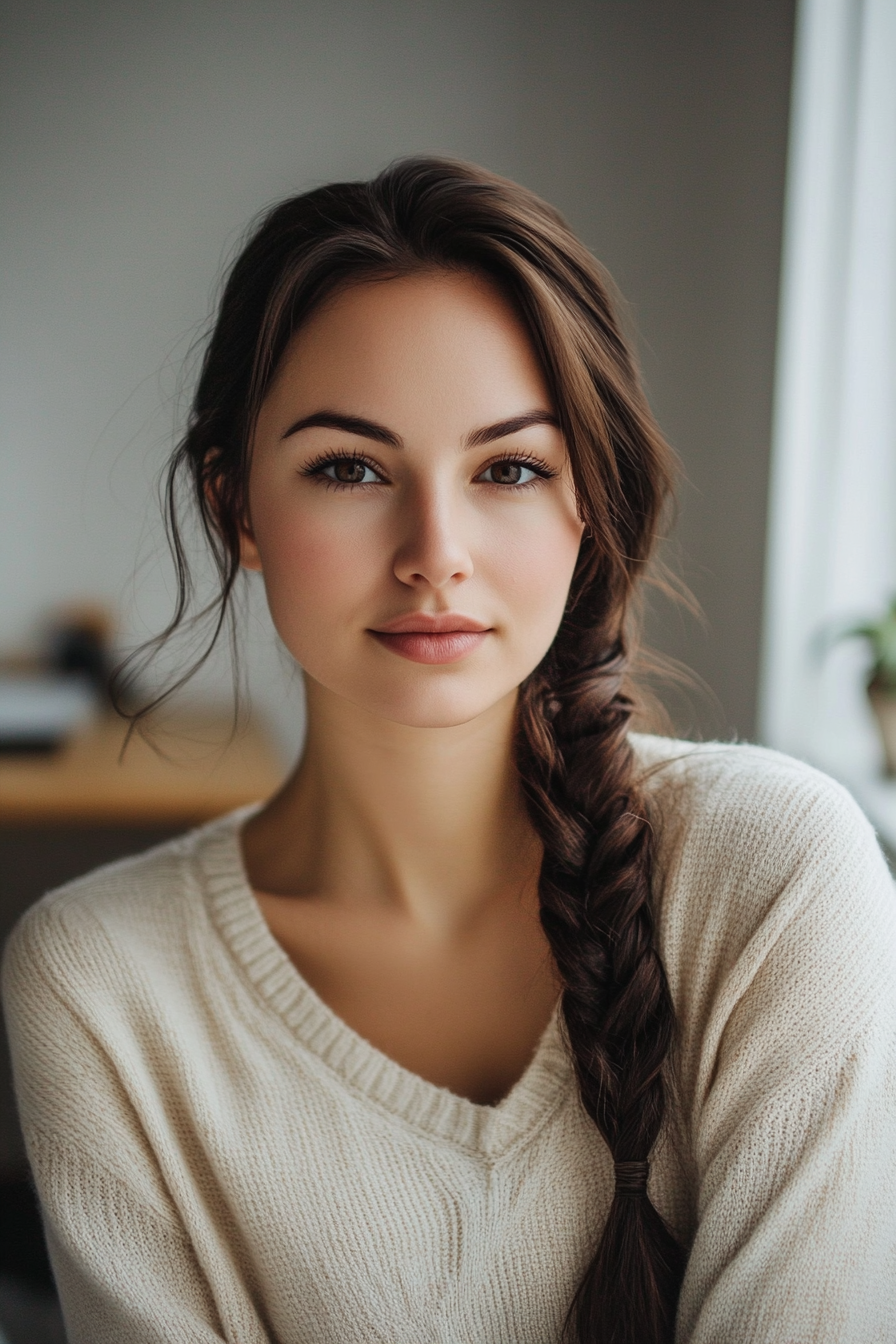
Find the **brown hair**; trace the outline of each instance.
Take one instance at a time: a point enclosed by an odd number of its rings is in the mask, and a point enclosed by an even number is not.
[[[543,367],[566,443],[585,529],[565,615],[549,652],[520,689],[516,750],[530,815],[545,848],[540,881],[541,919],[563,981],[562,1013],[584,1108],[605,1138],[616,1164],[617,1187],[608,1217],[569,1312],[566,1337],[582,1344],[669,1344],[685,1257],[646,1193],[646,1163],[664,1120],[664,1078],[674,1027],[671,997],[655,942],[651,908],[652,834],[626,734],[633,706],[623,684],[629,659],[631,598],[650,554],[673,478],[674,460],[652,417],[610,300],[608,278],[556,211],[523,188],[470,165],[428,157],[399,160],[370,182],[331,184],[278,204],[263,217],[229,273],[199,379],[186,434],[173,455],[166,479],[166,515],[178,577],[178,600],[172,621],[155,645],[184,625],[189,610],[190,576],[178,520],[178,482],[186,475],[217,565],[221,592],[208,608],[215,625],[205,651],[174,685],[181,685],[207,655],[224,626],[239,567],[239,520],[244,516],[251,435],[262,402],[292,333],[335,288],[362,280],[440,268],[472,270],[490,276],[515,303]]]

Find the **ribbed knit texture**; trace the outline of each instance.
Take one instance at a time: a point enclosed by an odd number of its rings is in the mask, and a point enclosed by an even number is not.
[[[72,1344],[557,1344],[566,1310],[610,1204],[614,1171],[605,1144],[581,1108],[556,1013],[523,1077],[497,1107],[475,1105],[411,1074],[364,1041],[319,1000],[272,938],[246,883],[237,840],[244,810],[142,856],[100,870],[44,898],[20,923],[6,952],[4,989],[21,1114]],[[695,1344],[885,1344],[896,1342],[896,898],[871,829],[843,789],[803,765],[761,749],[634,738],[654,802],[659,849],[656,898],[659,939],[679,1022],[669,1120],[651,1168],[650,1195],[690,1248],[677,1339]]]

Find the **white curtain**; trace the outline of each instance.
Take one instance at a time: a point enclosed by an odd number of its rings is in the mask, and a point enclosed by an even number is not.
[[[859,644],[844,644],[822,658],[823,632],[842,619],[874,616],[896,592],[896,0],[799,0],[784,242],[769,529],[765,641],[760,730],[765,743],[819,764],[854,787],[892,843],[896,832],[896,787],[879,784],[880,752],[863,689],[868,654]]]

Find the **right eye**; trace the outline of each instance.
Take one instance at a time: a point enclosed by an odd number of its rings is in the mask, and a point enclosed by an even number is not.
[[[315,473],[339,484],[346,485],[362,485],[380,482],[382,479],[375,470],[360,458],[334,458],[322,464],[317,468]]]

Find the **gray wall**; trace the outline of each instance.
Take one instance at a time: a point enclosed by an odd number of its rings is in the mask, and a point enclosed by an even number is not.
[[[676,540],[684,573],[706,612],[707,630],[664,609],[650,623],[655,640],[706,679],[719,704],[697,706],[692,726],[751,735],[754,726],[771,387],[793,8],[791,0],[580,0],[477,2],[473,0],[244,0],[72,3],[30,0],[5,14],[2,223],[4,238],[0,647],[33,637],[36,613],[63,599],[99,595],[118,605],[125,638],[157,625],[166,613],[169,589],[150,492],[178,414],[176,369],[209,301],[220,263],[255,210],[278,196],[339,175],[367,175],[398,154],[426,150],[472,158],[526,183],[558,205],[610,269],[630,303],[654,406],[687,471]],[[282,699],[270,632],[255,604],[250,678],[288,739],[293,708]]]

